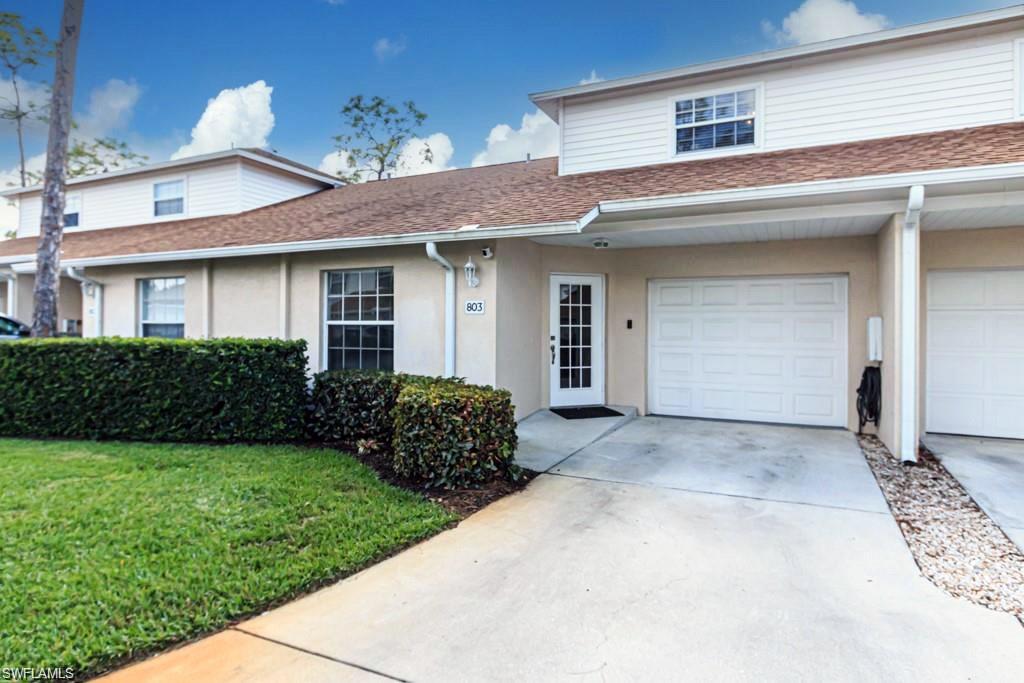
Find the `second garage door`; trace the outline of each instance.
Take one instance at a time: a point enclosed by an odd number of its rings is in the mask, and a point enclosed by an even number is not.
[[[649,411],[656,414],[828,426],[846,426],[847,402],[847,277],[811,277],[738,279],[690,279],[652,280],[649,286],[649,338],[648,387]]]

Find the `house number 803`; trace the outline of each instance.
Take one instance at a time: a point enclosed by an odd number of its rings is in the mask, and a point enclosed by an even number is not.
[[[467,300],[464,305],[464,312],[468,315],[483,315],[485,312],[485,301],[481,300]]]

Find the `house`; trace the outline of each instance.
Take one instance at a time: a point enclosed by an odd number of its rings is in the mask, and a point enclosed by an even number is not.
[[[911,460],[922,430],[1024,438],[1024,63],[1024,6],[1012,8],[535,94],[531,100],[560,125],[559,156],[552,158],[344,186],[311,169],[256,150],[238,150],[83,179],[70,184],[61,318],[81,321],[84,335],[271,336],[308,339],[312,369],[367,367],[459,376],[511,389],[520,417],[544,406],[603,404],[633,405],[644,413],[857,428],[856,389],[865,366],[880,366],[883,386],[880,436],[893,451]],[[23,214],[18,239],[0,243],[0,264],[14,292],[15,315],[29,317],[39,188],[11,191]]]

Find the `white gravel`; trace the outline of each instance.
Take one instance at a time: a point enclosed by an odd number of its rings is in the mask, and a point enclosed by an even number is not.
[[[1024,621],[1024,554],[978,506],[954,477],[929,453],[923,452],[918,465],[902,465],[874,436],[862,436],[860,440],[861,446],[895,518],[922,573],[937,586],[953,596],[964,598],[994,610],[1009,612]]]

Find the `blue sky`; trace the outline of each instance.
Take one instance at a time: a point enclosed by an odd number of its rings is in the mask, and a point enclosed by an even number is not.
[[[426,2],[347,0],[177,0],[173,3],[130,0],[87,0],[78,63],[75,108],[89,133],[115,135],[159,161],[188,145],[186,151],[209,151],[210,146],[262,142],[285,155],[313,165],[320,164],[341,124],[337,111],[350,95],[360,93],[412,100],[430,116],[421,131],[441,153],[438,168],[497,161],[550,150],[550,133],[541,117],[522,118],[536,112],[526,97],[529,92],[574,84],[593,73],[608,78],[762,50],[815,37],[814,20],[851,26],[899,25],[1002,6],[1010,3],[957,0],[858,0],[854,9],[844,0],[808,0],[818,15],[786,34],[784,19],[803,5],[805,0],[719,0],[713,3],[620,1]],[[59,22],[61,0],[5,0],[3,9],[23,14],[27,22],[55,35]],[[13,131],[5,127],[0,138],[0,171],[7,173],[16,163]],[[266,84],[226,94],[209,114],[195,142],[190,135],[210,101],[225,89],[243,88],[261,80]],[[28,154],[37,156],[45,147],[42,128],[31,135]],[[488,136],[497,124],[509,124],[510,130],[499,130],[488,152]],[[858,23],[828,12],[857,11]],[[49,69],[27,78],[50,80]]]

